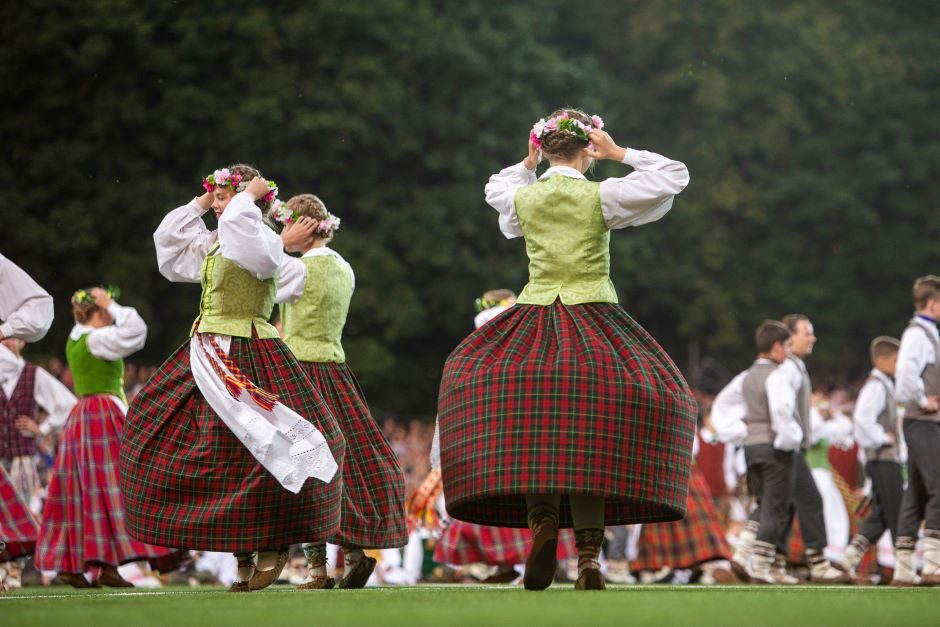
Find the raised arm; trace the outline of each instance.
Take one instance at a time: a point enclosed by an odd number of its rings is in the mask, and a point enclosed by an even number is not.
[[[45,335],[53,322],[53,298],[25,272],[4,256],[0,254],[0,330],[0,339],[9,337],[22,339],[28,342],[40,341]]]
[[[515,193],[518,189],[535,183],[537,179],[535,171],[541,157],[538,149],[530,140],[528,155],[524,160],[512,166],[505,168],[498,173],[491,176],[485,188],[485,194],[486,202],[499,212],[499,224],[501,232],[509,239],[523,236],[516,212],[514,202]]]
[[[644,224],[658,220],[671,209],[674,197],[688,185],[690,179],[687,167],[682,163],[652,152],[619,147],[606,132],[596,129],[589,134],[593,147],[588,149],[588,154],[597,159],[610,159],[629,165],[635,170],[625,177],[608,179],[600,183],[600,190],[602,210],[608,228],[617,229]]]
[[[256,199],[270,191],[265,180],[259,177],[250,182],[247,189],[235,195],[226,207],[219,219],[219,234],[220,254],[261,280],[274,277],[280,268],[283,258],[282,241],[274,231],[263,222],[261,212],[255,203]]]
[[[99,288],[93,288],[92,292],[99,306],[107,310],[114,320],[113,324],[95,329],[88,334],[87,343],[88,348],[92,355],[99,359],[111,361],[126,357],[140,350],[145,344],[147,333],[147,328],[146,324],[135,308],[122,306],[111,300],[105,291]]]
[[[211,195],[207,193],[172,211],[161,222],[154,234],[158,266],[160,273],[169,280],[175,282],[200,283],[202,262],[217,239],[217,232],[208,230],[201,216],[211,207]]]

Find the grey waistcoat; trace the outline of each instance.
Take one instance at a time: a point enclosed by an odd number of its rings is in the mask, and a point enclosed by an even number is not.
[[[873,381],[885,387],[886,399],[886,405],[878,417],[878,424],[888,433],[893,435],[895,442],[898,442],[898,417],[896,401],[890,386],[876,377],[870,376],[868,381]],[[865,449],[866,461],[881,461],[900,462],[897,445],[892,445],[874,449]]]
[[[916,328],[925,334],[933,346],[934,352],[934,363],[927,365],[921,375],[924,382],[924,388],[926,396],[940,395],[940,343],[921,325],[912,320],[908,328]],[[905,418],[940,422],[940,411],[928,414],[914,401],[905,404]]]
[[[772,428],[770,412],[766,389],[766,381],[769,375],[777,366],[770,363],[754,363],[743,380],[742,389],[747,411],[745,422],[747,426],[747,434],[744,445],[767,444],[773,444],[775,433]]]

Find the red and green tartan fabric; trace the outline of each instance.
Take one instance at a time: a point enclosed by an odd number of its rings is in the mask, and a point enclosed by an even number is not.
[[[39,530],[35,558],[38,569],[72,573],[83,573],[88,566],[101,563],[115,565],[141,560],[164,558],[175,554],[174,550],[135,540],[129,533],[122,497],[118,483],[120,444],[126,417],[112,396],[102,394],[83,397],[73,408],[61,436]]]
[[[245,376],[312,423],[324,435],[340,469],[329,484],[309,479],[297,495],[286,490],[261,466],[211,408],[198,389],[190,371],[188,342],[179,348],[150,379],[130,406],[122,445],[120,483],[124,495],[130,534],[142,541],[207,551],[246,552],[332,538],[339,531],[345,442],[337,424],[319,392],[280,339],[251,339],[234,337],[228,355]]]
[[[485,526],[453,519],[446,528],[435,548],[434,562],[451,565],[467,565],[480,562],[497,566],[512,566],[525,563],[532,544],[532,536],[529,529]],[[578,557],[573,531],[567,529],[560,530],[557,554],[559,561]]]
[[[633,569],[656,571],[665,566],[674,569],[683,569],[712,560],[730,560],[731,552],[710,495],[709,487],[701,470],[695,464],[692,471],[685,517],[681,520],[667,523],[643,525],[638,541],[638,556],[632,564]]]
[[[37,521],[26,504],[16,490],[7,472],[0,465],[0,540],[4,541],[6,545],[5,551],[0,552],[0,563],[18,558],[33,553],[39,529]]]
[[[358,382],[345,363],[300,362],[307,375],[319,391],[333,414],[346,441],[346,459],[343,469],[343,489],[340,531],[328,541],[339,545],[363,548],[401,548],[409,541],[405,512],[404,477],[396,456],[372,416]]]
[[[617,304],[600,303],[566,306],[557,300],[551,306],[515,305],[467,337],[451,354],[445,366],[439,398],[442,469],[448,513],[455,518],[487,525],[527,527],[525,493],[583,494],[606,497],[605,520],[608,525],[678,520],[685,512],[697,407],[689,388],[677,367],[650,335]],[[561,499],[560,526],[573,526],[567,498]]]

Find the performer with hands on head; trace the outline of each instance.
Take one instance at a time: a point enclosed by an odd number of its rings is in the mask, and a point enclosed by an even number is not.
[[[245,592],[262,588],[276,581],[288,559],[287,545],[330,537],[338,531],[342,484],[340,475],[345,447],[343,436],[318,390],[311,385],[299,363],[269,323],[283,257],[282,242],[262,218],[277,197],[277,186],[251,167],[240,164],[216,170],[203,180],[205,193],[167,215],[154,234],[159,270],[171,281],[201,283],[203,290],[190,340],[180,347],[145,385],[131,406],[122,452],[122,489],[127,501],[130,532],[140,539],[198,550],[233,552],[238,560],[237,579],[230,591]],[[218,219],[218,229],[210,232],[201,218],[211,207]]]
[[[515,306],[467,337],[447,359],[440,389],[439,414],[442,472],[449,513],[455,518],[479,524],[531,528],[534,541],[526,564],[525,587],[533,591],[549,587],[555,572],[559,527],[574,527],[579,556],[577,589],[603,589],[598,559],[605,526],[681,519],[685,511],[697,414],[695,401],[679,370],[651,336],[621,308],[610,275],[609,230],[651,223],[666,214],[690,178],[684,164],[654,153],[619,147],[603,129],[602,119],[568,107],[555,112],[532,127],[525,159],[492,176],[485,190],[486,200],[499,214],[500,229],[507,238],[525,237],[530,277]],[[617,160],[635,168],[628,176],[591,183],[583,174],[597,158]],[[537,179],[535,169],[543,153],[552,166]]]

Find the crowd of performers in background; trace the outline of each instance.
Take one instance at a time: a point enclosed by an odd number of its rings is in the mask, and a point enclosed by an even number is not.
[[[815,388],[810,398],[810,436],[803,454],[821,507],[824,531],[822,555],[840,570],[833,574],[841,583],[870,584],[890,582],[896,567],[895,538],[907,470],[908,451],[901,405],[886,425],[877,419],[897,398],[893,383],[899,344],[881,337],[873,344],[874,366],[870,379],[848,387]],[[744,421],[743,397],[737,390],[747,370],[723,391],[716,405],[714,391],[695,391],[701,411],[686,519],[672,523],[607,527],[603,555],[606,579],[613,583],[734,583],[750,578],[758,520],[753,515],[757,495],[748,490],[746,447],[736,431]],[[1,529],[8,534],[0,575],[7,587],[69,583],[29,557],[33,554],[56,462],[70,412],[76,404],[74,376],[68,365],[53,357],[44,367],[29,362],[23,338],[4,338],[2,382],[4,409],[0,430],[0,460],[4,473]],[[530,540],[528,530],[483,526],[452,519],[446,513],[438,464],[432,454],[435,426],[427,421],[386,418],[380,428],[402,468],[407,494],[409,537],[406,547],[370,551],[379,563],[368,584],[401,585],[420,583],[508,583],[520,580]],[[217,552],[195,552],[162,574],[154,571],[149,561],[131,562],[119,568],[125,580],[144,588],[168,584],[231,585],[237,564],[231,555]],[[774,583],[789,584],[812,581],[812,548],[805,543],[798,515],[792,530],[767,570]],[[479,326],[513,303],[514,295],[509,290],[493,290],[480,299]],[[123,392],[130,402],[156,367],[131,363],[126,365]],[[569,532],[560,541],[558,581],[573,581],[576,556],[573,538]],[[302,546],[294,546],[280,583],[302,584],[308,576]],[[342,575],[342,551],[337,545],[327,545],[330,576]],[[924,564],[924,544],[904,540],[901,547],[914,546],[911,564]],[[100,529],[82,530],[92,543]],[[10,535],[11,523],[24,537]]]
[[[913,285],[915,315],[899,339],[882,335],[871,342],[872,373],[859,389],[815,390],[805,363],[816,341],[811,319],[799,314],[760,324],[754,335],[756,360],[715,396],[690,389],[670,358],[620,306],[610,276],[609,232],[656,222],[690,180],[686,166],[659,154],[616,146],[599,117],[564,108],[532,127],[526,158],[492,176],[485,190],[504,236],[525,238],[531,278],[519,296],[508,290],[488,291],[478,302],[477,328],[450,354],[443,372],[436,424],[374,420],[340,342],[356,283],[352,267],[328,245],[341,224],[312,193],[278,201],[277,187],[248,165],[219,169],[204,179],[205,193],[167,214],[154,235],[158,268],[171,281],[203,284],[191,337],[158,368],[126,367],[124,361],[146,344],[147,323],[110,288],[94,287],[75,291],[65,358],[41,368],[29,362],[26,344],[43,338],[53,321],[52,297],[14,263],[0,255],[0,571],[4,588],[58,581],[77,588],[220,583],[233,592],[252,592],[284,580],[303,590],[457,581],[521,584],[540,591],[556,580],[574,581],[576,590],[601,590],[609,582],[679,583],[840,584],[887,582],[897,586],[940,585],[940,277],[924,276]],[[595,183],[583,176],[596,158],[632,166],[632,174]],[[209,230],[202,216],[212,209],[219,229]],[[535,171],[544,154],[551,166],[538,178]]]

